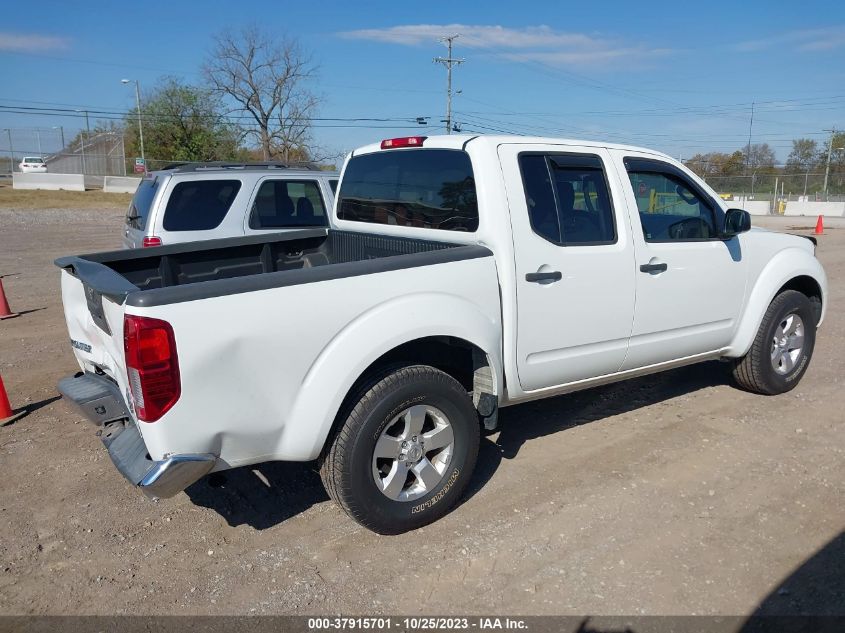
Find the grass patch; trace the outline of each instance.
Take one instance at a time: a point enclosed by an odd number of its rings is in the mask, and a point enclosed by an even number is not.
[[[17,190],[8,185],[0,186],[0,207],[25,208],[69,208],[92,209],[111,209],[127,207],[132,197],[132,194],[107,193],[97,190],[81,192],[71,191],[31,190]]]

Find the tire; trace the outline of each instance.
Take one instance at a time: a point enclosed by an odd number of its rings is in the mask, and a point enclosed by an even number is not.
[[[430,366],[414,365],[392,370],[377,376],[354,395],[341,418],[342,423],[322,461],[320,473],[328,494],[352,518],[366,528],[381,534],[398,534],[424,526],[447,514],[459,500],[469,481],[476,462],[480,439],[480,426],[477,414],[465,389],[451,376]]]
[[[732,374],[740,387],[751,392],[767,395],[774,395],[787,392],[797,386],[809,365],[815,344],[816,326],[815,312],[809,299],[799,291],[787,290],[776,296],[765,313],[751,348],[745,356],[735,361]],[[798,339],[794,336],[799,332],[803,334],[798,350],[791,348],[798,345]]]

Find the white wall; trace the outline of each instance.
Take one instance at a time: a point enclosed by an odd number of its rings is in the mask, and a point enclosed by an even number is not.
[[[769,215],[771,211],[771,202],[766,200],[749,200],[739,199],[725,201],[729,208],[736,208],[745,210],[752,215]]]
[[[13,189],[37,189],[56,190],[85,191],[84,176],[81,174],[61,174],[60,173],[13,173]]]
[[[845,216],[845,202],[788,201],[786,204],[784,215],[789,216],[816,216],[821,215],[835,217],[841,217]]]
[[[132,177],[108,176],[104,176],[103,191],[110,193],[134,193],[138,186],[141,180],[140,178]]]

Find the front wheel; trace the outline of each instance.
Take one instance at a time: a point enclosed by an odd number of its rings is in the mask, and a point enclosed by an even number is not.
[[[380,534],[396,534],[421,527],[442,517],[459,501],[474,468],[480,442],[480,429],[477,415],[466,390],[451,376],[430,366],[418,365],[398,369],[381,376],[357,394],[321,465],[321,476],[329,494],[354,520]]]
[[[796,387],[809,365],[815,345],[816,321],[813,307],[806,295],[797,291],[787,290],[776,296],[766,311],[752,346],[747,355],[736,361],[733,370],[734,379],[743,388],[752,392],[768,395],[773,395],[786,392]]]

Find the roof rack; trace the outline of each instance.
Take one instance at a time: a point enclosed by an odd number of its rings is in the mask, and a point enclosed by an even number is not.
[[[319,172],[320,168],[312,163],[297,163],[290,164],[278,161],[247,162],[229,161],[210,161],[208,162],[197,162],[175,163],[168,164],[162,167],[161,170],[172,170],[178,172],[194,172],[208,170],[236,170],[289,169],[299,169]]]

